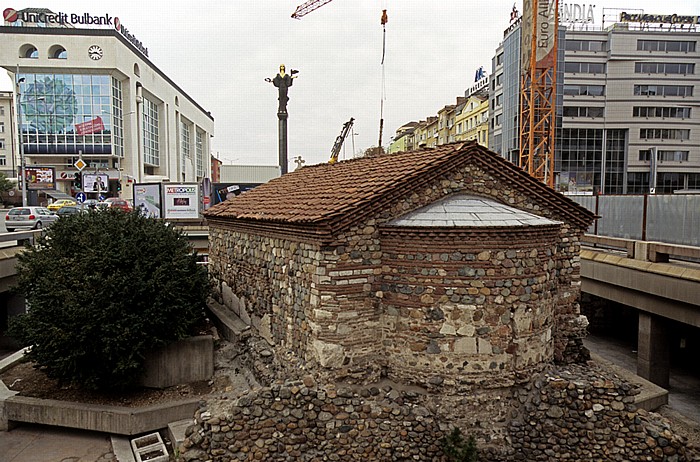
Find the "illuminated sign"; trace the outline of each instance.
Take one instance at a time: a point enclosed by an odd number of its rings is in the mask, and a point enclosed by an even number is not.
[[[123,25],[118,17],[112,17],[108,14],[98,16],[87,13],[80,14],[76,14],[45,12],[33,12],[28,9],[22,10],[16,10],[12,8],[6,8],[3,12],[3,16],[6,22],[13,23],[21,20],[23,25],[25,23],[54,24],[61,25],[70,24],[104,26],[112,26],[133,45],[146,56],[148,56],[148,49]]]
[[[664,23],[669,24],[700,24],[700,16],[688,16],[672,14],[673,15],[638,14],[633,14],[622,12],[620,15],[620,22],[658,23],[660,24]]]

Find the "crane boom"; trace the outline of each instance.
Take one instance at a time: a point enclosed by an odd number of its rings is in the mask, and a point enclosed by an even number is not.
[[[311,12],[332,1],[333,0],[310,0],[298,6],[297,5],[295,12],[290,16],[295,19],[300,19],[305,15]]]
[[[338,161],[339,153],[345,139],[348,135],[350,130],[352,127],[354,122],[354,118],[350,118],[350,120],[344,124],[340,134],[337,138],[332,149],[330,158],[329,163],[332,164],[336,163]]]

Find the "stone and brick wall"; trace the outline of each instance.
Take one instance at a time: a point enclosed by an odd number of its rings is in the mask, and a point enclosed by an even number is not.
[[[350,461],[354,460],[443,462],[444,458],[438,441],[455,427],[461,428],[463,435],[476,437],[480,462],[548,461],[654,461],[685,462],[699,460],[700,454],[688,445],[684,438],[674,433],[668,422],[657,414],[635,409],[632,403],[638,390],[614,376],[609,376],[594,366],[553,367],[535,375],[521,386],[505,389],[499,394],[493,390],[484,392],[479,400],[484,402],[482,406],[474,406],[471,395],[451,396],[447,407],[437,392],[385,384],[366,387],[354,387],[317,384],[310,376],[262,388],[240,397],[209,402],[197,412],[179,452],[178,461]],[[490,394],[490,401],[483,401]]]
[[[382,237],[384,256],[381,280],[382,304],[382,336],[387,355],[389,377],[400,382],[435,382],[453,385],[479,383],[487,387],[509,386],[550,363],[553,356],[551,339],[554,315],[553,290],[556,284],[554,273],[558,224],[543,227],[487,228],[464,230],[435,229],[406,231],[399,228],[385,228]]]

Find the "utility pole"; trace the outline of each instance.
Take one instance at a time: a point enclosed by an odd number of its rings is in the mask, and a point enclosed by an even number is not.
[[[15,74],[16,83],[17,107],[18,131],[20,164],[20,183],[22,198],[22,206],[26,208],[28,204],[27,197],[26,170],[26,163],[23,146],[22,122],[21,99],[21,93],[20,84],[26,79],[22,78],[19,78],[19,66]]]

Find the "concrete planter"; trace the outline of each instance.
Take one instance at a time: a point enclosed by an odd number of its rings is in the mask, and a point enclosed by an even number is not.
[[[90,430],[122,435],[135,435],[167,427],[169,423],[192,417],[198,405],[200,398],[192,398],[181,401],[139,408],[116,406],[108,406],[69,402],[20,396],[10,390],[0,380],[0,431],[7,431],[11,422],[24,422]],[[154,352],[145,359],[145,371],[141,383],[145,387],[162,388],[197,381],[210,379],[213,375],[213,337],[208,335],[189,338],[175,343]],[[21,359],[24,354],[23,350],[0,362],[0,370],[5,370]]]

